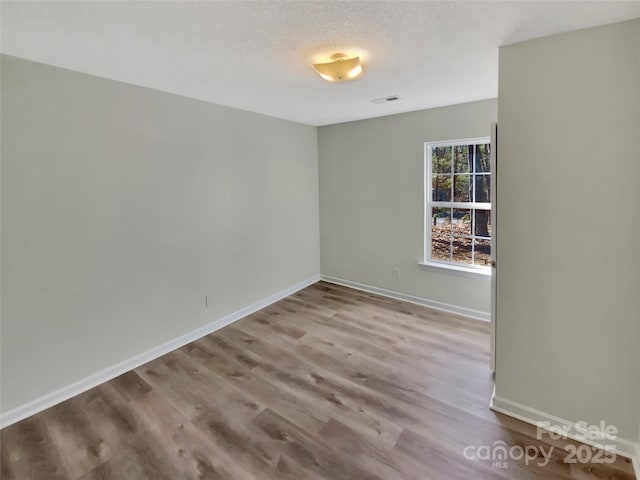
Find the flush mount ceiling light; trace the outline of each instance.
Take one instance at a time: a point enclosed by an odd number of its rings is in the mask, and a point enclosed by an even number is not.
[[[313,64],[313,67],[320,76],[327,81],[336,82],[355,79],[363,73],[363,69],[359,57],[349,58],[346,54],[340,53],[335,53],[330,57],[333,61],[326,63],[319,63]]]

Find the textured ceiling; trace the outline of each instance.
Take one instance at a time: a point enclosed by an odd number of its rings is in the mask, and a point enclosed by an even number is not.
[[[407,2],[317,1],[219,2],[128,2],[1,2],[2,52],[56,66],[313,125],[321,125],[495,97],[497,92],[498,47],[513,42],[591,26],[640,17],[640,1],[500,2],[461,1]],[[364,59],[365,75],[356,81],[335,84],[327,83],[315,74],[310,64],[338,51],[360,55]],[[397,94],[401,100],[385,104],[372,104],[369,100]]]

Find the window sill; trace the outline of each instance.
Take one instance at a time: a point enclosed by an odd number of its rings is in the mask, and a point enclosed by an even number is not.
[[[491,279],[491,269],[489,268],[484,269],[454,265],[430,261],[418,263],[421,269],[430,271],[434,271],[442,273],[448,273],[457,276],[487,280]]]

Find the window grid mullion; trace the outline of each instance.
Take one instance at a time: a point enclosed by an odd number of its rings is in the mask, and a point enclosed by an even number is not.
[[[453,231],[453,208],[450,208],[449,215],[450,228],[449,237],[449,261],[453,263],[453,238],[454,240]]]
[[[473,150],[471,170],[474,174],[471,176],[472,188],[472,195],[471,200],[476,204],[476,179],[475,174],[477,162],[476,156],[477,152],[476,144],[472,146]],[[476,214],[477,210],[473,208],[472,213],[471,238],[471,265],[475,264],[474,258],[475,256],[475,242],[476,220]]]
[[[439,201],[434,201],[430,204],[436,208],[445,208],[468,209],[485,210],[490,211],[491,209],[490,203],[459,202]]]
[[[455,163],[454,156],[455,147],[453,146],[452,145],[450,152],[450,160],[451,158],[450,164],[451,186],[450,198],[452,201],[456,198],[454,197],[455,191],[455,184],[454,163]]]

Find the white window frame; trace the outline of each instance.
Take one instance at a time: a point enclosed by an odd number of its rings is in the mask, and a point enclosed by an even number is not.
[[[482,143],[491,144],[490,136],[463,139],[425,142],[424,147],[424,200],[423,204],[424,212],[424,234],[423,243],[424,247],[423,258],[419,265],[426,269],[445,270],[465,276],[483,276],[490,279],[491,273],[491,266],[470,265],[435,259],[431,258],[432,235],[431,222],[431,208],[452,208],[486,210],[491,211],[491,203],[467,202],[445,202],[433,201],[432,188],[432,151],[433,147],[447,146],[451,147]],[[475,233],[472,229],[472,243],[475,239]],[[493,181],[490,188],[496,188]],[[492,179],[493,169],[489,174]]]

